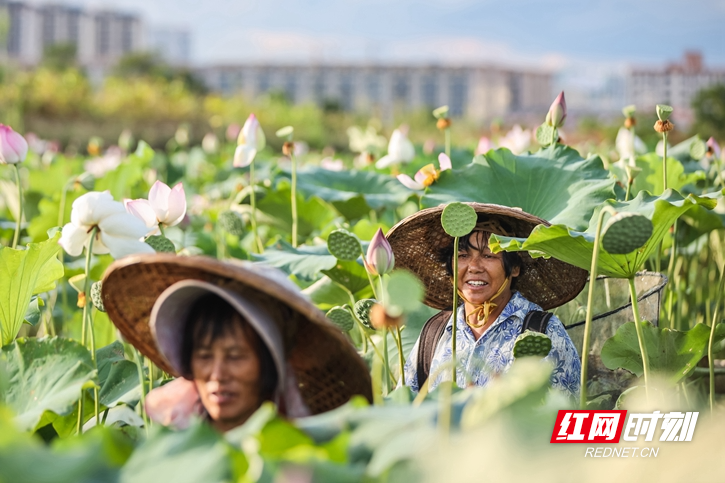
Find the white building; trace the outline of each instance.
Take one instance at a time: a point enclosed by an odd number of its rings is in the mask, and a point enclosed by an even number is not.
[[[289,100],[296,104],[310,102],[319,104],[335,102],[344,110],[368,111],[388,119],[394,112],[421,109],[429,109],[448,104],[452,117],[465,117],[477,121],[485,121],[500,117],[513,115],[524,116],[535,114],[539,117],[546,112],[552,100],[551,75],[545,72],[517,71],[491,67],[455,67],[436,65],[405,66],[383,65],[295,65],[250,64],[246,65],[221,65],[202,68],[197,71],[208,87],[227,95],[241,93],[250,98],[269,92],[284,93]]]
[[[664,68],[654,69],[635,68],[629,73],[627,85],[628,104],[635,104],[640,112],[654,112],[656,104],[667,104],[673,106],[674,110],[673,117],[685,123],[690,123],[693,119],[691,104],[696,94],[701,90],[714,85],[725,83],[725,70],[719,70],[709,69],[704,66],[702,56],[699,52],[686,52],[682,63],[672,63]]]
[[[187,29],[164,27],[157,27],[149,30],[147,37],[148,44],[147,46],[149,50],[156,52],[167,62],[172,65],[181,66],[189,65],[191,60],[191,34]]]
[[[115,64],[120,57],[128,53],[140,50],[144,47],[143,26],[140,16],[109,10],[83,10],[77,7],[54,4],[45,4],[37,5],[24,2],[0,0],[0,13],[7,23],[7,34],[2,46],[5,56],[25,66],[35,66],[42,60],[44,49],[49,46],[59,44],[74,44],[77,48],[77,57],[80,64],[87,67],[103,68]]]

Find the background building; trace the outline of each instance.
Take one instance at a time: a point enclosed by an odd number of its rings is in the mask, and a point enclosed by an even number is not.
[[[147,49],[156,52],[168,63],[175,66],[188,66],[191,62],[191,34],[187,29],[167,27],[150,28],[147,37]]]
[[[454,67],[435,65],[406,66],[377,65],[279,65],[249,64],[245,65],[222,65],[203,68],[197,71],[208,87],[224,94],[241,93],[250,98],[269,92],[283,93],[291,103],[336,104],[340,109],[374,113],[385,118],[392,116],[395,112],[434,108],[443,105],[448,105],[452,116],[469,118],[475,121],[484,121],[511,115],[524,117],[533,113],[539,115],[547,109],[552,100],[551,75],[545,72],[509,70],[491,67]]]
[[[683,60],[679,63],[672,63],[663,68],[657,69],[634,68],[629,73],[627,83],[628,104],[635,104],[640,111],[653,111],[657,104],[667,104],[674,107],[673,117],[689,124],[693,119],[691,104],[693,99],[700,90],[718,84],[725,84],[725,70],[716,70],[705,68],[702,56],[699,52],[685,52]]]

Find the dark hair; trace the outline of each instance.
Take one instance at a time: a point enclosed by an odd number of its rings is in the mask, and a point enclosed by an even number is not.
[[[192,376],[191,363],[193,352],[199,342],[208,340],[212,342],[231,333],[235,325],[240,328],[252,347],[260,363],[260,402],[273,399],[278,380],[278,375],[274,360],[267,346],[253,327],[230,304],[214,293],[210,293],[199,298],[190,309],[185,323],[182,341],[181,362],[183,374]]]
[[[504,271],[506,277],[510,276],[514,268],[519,267],[520,270],[519,277],[523,274],[524,266],[521,258],[519,254],[515,252],[506,252],[502,252]],[[449,276],[453,277],[453,256],[454,246],[452,242],[451,244],[440,251],[440,257],[445,263],[446,271]],[[468,250],[470,246],[470,237],[476,233],[475,230],[468,235],[459,239],[459,252]],[[511,290],[515,289],[518,277],[511,278]]]

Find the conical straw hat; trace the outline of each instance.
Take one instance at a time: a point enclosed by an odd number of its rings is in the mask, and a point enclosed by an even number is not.
[[[114,262],[105,273],[102,286],[102,299],[110,319],[129,343],[166,372],[178,376],[160,351],[152,334],[149,322],[152,310],[157,299],[170,286],[182,280],[199,280],[212,283],[280,311],[285,317],[277,317],[288,362],[292,368],[305,403],[314,415],[343,405],[354,395],[362,395],[372,401],[371,382],[367,366],[340,330],[326,319],[323,313],[316,308],[283,273],[275,269],[246,262],[223,262],[207,257],[188,257],[159,253],[130,256]]]
[[[453,243],[453,238],[445,232],[441,224],[441,215],[445,205],[419,211],[398,223],[388,232],[387,237],[394,253],[396,268],[405,268],[415,273],[422,281],[426,288],[425,304],[436,309],[452,309],[452,281],[446,270],[446,261],[442,256],[441,252]],[[566,303],[580,293],[587,280],[587,271],[553,258],[533,258],[526,252],[519,252],[523,263],[523,272],[517,279],[516,289],[529,300],[548,310]],[[547,221],[517,209],[494,204],[466,203],[474,208],[479,216],[479,221],[490,220],[503,222],[509,227],[514,237],[528,237],[534,227],[540,224],[550,226]]]

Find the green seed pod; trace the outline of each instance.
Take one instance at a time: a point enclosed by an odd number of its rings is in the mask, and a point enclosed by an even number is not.
[[[544,123],[538,127],[535,134],[537,142],[542,146],[549,146],[552,142],[553,138],[555,143],[558,138],[558,134],[557,129],[547,123]]]
[[[174,244],[167,238],[160,235],[147,237],[145,242],[153,248],[157,252],[171,253],[175,253],[176,251]]]
[[[601,241],[604,249],[611,254],[627,254],[644,246],[651,236],[653,231],[653,223],[646,217],[636,213],[621,212],[611,217],[607,222],[603,229]]]
[[[102,312],[106,312],[104,306],[103,301],[101,296],[102,288],[102,282],[98,281],[91,285],[90,294],[91,300],[93,304],[98,310]]]
[[[362,247],[360,241],[354,234],[342,229],[331,231],[327,241],[328,249],[333,256],[340,260],[347,261],[356,261],[362,254]]]
[[[673,111],[673,107],[672,107],[668,105],[664,105],[658,104],[656,107],[656,112],[658,117],[660,121],[667,121],[671,115]]]
[[[234,211],[229,210],[221,213],[218,218],[218,222],[222,228],[222,229],[231,234],[237,236],[242,236],[244,233],[244,222],[240,214]]]
[[[374,299],[361,299],[355,303],[354,310],[357,317],[360,321],[366,328],[373,329],[370,317],[371,308],[378,302]]]
[[[469,205],[457,202],[453,202],[448,204],[444,209],[441,215],[441,222],[443,227],[447,234],[453,237],[461,237],[469,234],[475,227],[477,220],[477,215],[475,209]]]
[[[349,332],[354,326],[354,320],[352,315],[347,308],[337,306],[332,308],[327,312],[326,317],[344,332]]]
[[[543,358],[547,356],[551,350],[552,344],[551,339],[545,334],[539,332],[535,332],[527,329],[524,333],[518,336],[514,344],[513,354],[516,359],[528,356],[534,356]]]

